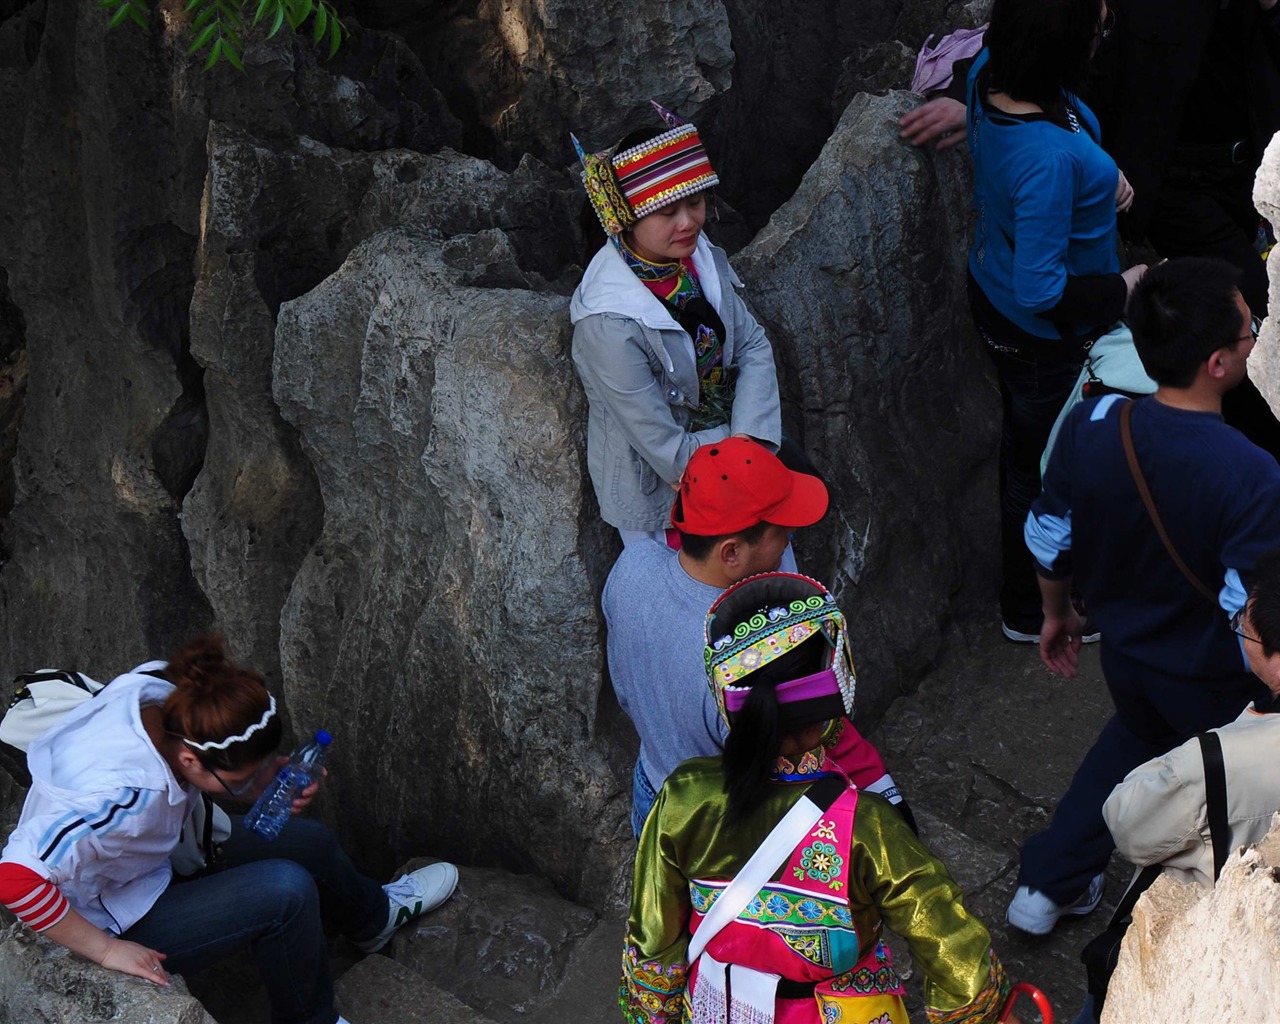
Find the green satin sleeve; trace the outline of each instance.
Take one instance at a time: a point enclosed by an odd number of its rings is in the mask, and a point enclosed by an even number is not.
[[[688,816],[680,812],[681,800],[673,800],[670,786],[663,785],[641,834],[634,868],[632,901],[623,953],[622,978],[619,999],[624,1018],[632,1024],[675,1024],[682,1019],[686,988],[687,956],[691,910],[687,879],[680,862],[678,836]]]
[[[962,892],[941,861],[930,853],[891,807],[877,796],[860,793],[854,831],[853,872],[863,883],[887,926],[906,940],[915,961],[925,976],[924,993],[931,1020],[994,1021],[998,1002],[1009,986],[991,953],[990,932],[965,907]]]

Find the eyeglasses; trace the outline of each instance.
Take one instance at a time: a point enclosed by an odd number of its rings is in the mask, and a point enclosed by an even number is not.
[[[1108,8],[1107,12],[1097,30],[1096,34],[1099,39],[1107,39],[1115,26],[1115,12]]]
[[[1245,609],[1243,606],[1231,616],[1230,623],[1230,627],[1235,634],[1243,639],[1248,640],[1255,643],[1262,644],[1261,639],[1249,635],[1243,631],[1242,624]]]
[[[270,757],[261,762],[247,780],[235,788],[231,786],[210,766],[202,765],[222,786],[230,796],[238,799],[251,790],[258,781],[259,777],[270,759]]]

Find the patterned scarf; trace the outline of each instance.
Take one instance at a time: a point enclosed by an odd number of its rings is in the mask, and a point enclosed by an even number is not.
[[[734,391],[733,374],[723,363],[724,324],[716,310],[704,297],[691,260],[685,259],[669,263],[652,263],[637,255],[623,243],[620,250],[626,263],[637,277],[667,308],[693,341],[699,384],[699,409],[695,410],[690,429],[695,431],[730,423]]]

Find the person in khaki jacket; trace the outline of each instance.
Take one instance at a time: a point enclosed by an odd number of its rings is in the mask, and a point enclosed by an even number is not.
[[[1271,692],[1270,700],[1253,702],[1232,723],[1215,730],[1221,743],[1226,778],[1227,816],[1232,851],[1259,841],[1269,832],[1274,814],[1280,811],[1280,774],[1275,771],[1276,750],[1280,749],[1280,553],[1278,549],[1258,561],[1248,602],[1231,622],[1249,666]],[[1181,881],[1213,886],[1214,861],[1207,816],[1204,764],[1199,744],[1194,738],[1174,750],[1135,769],[1113,790],[1102,811],[1121,855],[1140,867],[1158,864]]]

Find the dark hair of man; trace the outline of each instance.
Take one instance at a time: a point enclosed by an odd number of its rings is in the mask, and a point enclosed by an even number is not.
[[[1198,257],[1172,259],[1148,270],[1135,287],[1128,306],[1127,319],[1134,338],[1135,348],[1148,375],[1160,385],[1175,388],[1190,387],[1200,366],[1217,350],[1238,343],[1244,325],[1236,300],[1240,271],[1221,259]]]
[[[1267,657],[1273,656],[1280,648],[1280,548],[1269,552],[1257,560],[1253,572],[1253,581],[1249,596],[1249,622]]]
[[[730,538],[736,538],[743,543],[753,545],[760,541],[770,524],[762,521],[754,525],[732,533],[714,536],[702,536],[679,531],[682,549],[689,558],[701,562],[710,556],[720,542]]]
[[[1062,119],[1065,102],[1064,93],[1079,93],[1085,82],[1094,44],[1101,32],[1101,0],[995,0],[984,42],[989,49],[990,87],[1002,91],[1017,100],[1034,103],[1055,119]]]
[[[722,756],[728,802],[725,821],[732,823],[740,820],[756,806],[777,760],[784,739],[779,726],[779,706],[776,693],[777,685],[821,671],[822,655],[831,651],[823,636],[815,636],[744,678],[752,686],[745,705],[734,717],[724,745]]]

